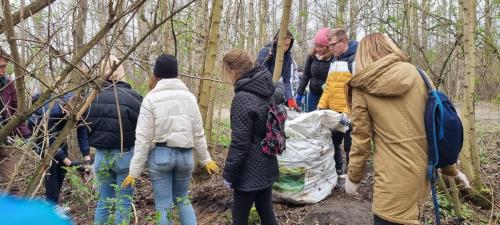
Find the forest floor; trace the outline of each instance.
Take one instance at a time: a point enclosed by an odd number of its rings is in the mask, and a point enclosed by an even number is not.
[[[371,204],[373,189],[373,171],[370,165],[367,174],[360,187],[358,196],[347,195],[343,189],[343,179],[339,180],[331,195],[317,204],[307,205],[297,205],[278,203],[274,203],[275,211],[280,224],[293,225],[341,225],[345,224],[356,225],[373,224],[372,219]],[[442,211],[444,224],[500,224],[500,110],[494,107],[485,109],[478,109],[483,118],[478,118],[476,125],[476,132],[478,139],[478,146],[480,150],[481,172],[487,184],[493,189],[496,196],[492,199],[494,203],[493,210],[483,210],[467,202],[462,206],[467,217],[464,222],[460,223],[454,220],[454,214],[450,207]],[[232,201],[231,193],[224,187],[221,176],[209,176],[198,167],[195,172],[190,195],[197,216],[198,224],[203,225],[207,224],[216,225],[230,224],[231,219],[230,212]],[[92,224],[95,207],[96,192],[89,187],[93,186],[91,181],[83,185],[79,176],[75,175],[69,175],[64,186],[60,201],[71,208],[69,215],[77,224]],[[154,200],[151,184],[145,171],[138,182],[134,197],[133,221],[140,225],[149,224],[155,224]],[[34,168],[33,164],[29,163],[23,165],[21,175],[16,184],[21,185],[26,182]],[[432,204],[430,200],[426,203],[422,224],[433,224]],[[212,156],[219,164],[223,165],[227,149],[220,146],[213,151]],[[43,184],[39,193],[43,197]],[[499,116],[491,117],[491,113]],[[253,214],[252,218],[259,218]]]

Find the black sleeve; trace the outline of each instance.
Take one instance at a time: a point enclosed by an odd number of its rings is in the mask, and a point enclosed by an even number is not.
[[[231,107],[230,116],[232,133],[231,134],[231,141],[224,168],[223,178],[230,183],[235,183],[250,150],[253,139],[253,129],[254,121],[256,117],[249,102],[253,102],[244,93],[238,94],[234,97]]]

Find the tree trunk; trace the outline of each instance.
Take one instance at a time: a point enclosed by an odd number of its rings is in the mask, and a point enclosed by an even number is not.
[[[275,81],[279,80],[281,76],[284,58],[284,43],[286,36],[287,31],[290,18],[291,10],[292,0],[284,0],[284,4],[283,8],[282,15],[279,32],[277,49],[276,54],[275,64],[273,74],[273,81]]]
[[[249,11],[248,18],[248,28],[247,45],[246,47],[247,51],[253,55],[255,55],[255,21],[254,16],[255,18],[254,9],[254,0],[249,0],[249,4],[248,6],[249,8],[248,13]]]
[[[174,42],[174,38],[172,32],[172,28],[171,21],[165,24],[163,28],[163,45],[161,49],[163,49],[164,53],[174,55],[175,49]],[[160,4],[161,8],[162,18],[164,18],[170,15],[171,9],[170,10],[171,7],[169,2],[173,2],[169,0],[161,0]]]
[[[405,0],[404,3],[404,19],[405,23],[404,26],[406,38],[406,52],[412,63],[414,59],[413,57],[414,53],[413,48],[413,43],[412,22],[412,9],[411,4],[412,0]]]
[[[308,51],[307,40],[307,14],[308,16],[307,9],[307,0],[299,0],[299,12],[297,18],[297,31],[298,29],[297,35],[298,33],[296,40],[298,41],[297,46],[298,44],[299,51],[297,51],[303,53],[298,55],[296,58],[297,63],[300,65],[304,64],[305,59],[304,57]]]
[[[350,10],[349,31],[350,35],[349,35],[351,40],[356,40],[357,29],[358,23],[357,17],[359,9],[358,6],[358,0],[350,0]]]
[[[239,23],[239,27],[238,31],[239,37],[239,42],[238,46],[241,48],[245,48],[245,38],[247,35],[245,29],[245,0],[240,0],[240,8],[239,19],[240,17]]]
[[[478,190],[484,186],[480,173],[479,151],[478,151],[475,133],[475,120],[474,103],[475,81],[475,68],[476,64],[475,53],[475,46],[476,8],[476,0],[467,0],[462,2],[463,22],[463,30],[464,46],[465,62],[464,66],[465,76],[463,89],[464,91],[464,97],[461,106],[461,112],[464,129],[464,143],[463,147],[464,153],[469,153],[472,160],[473,174],[472,185]]]
[[[262,0],[260,1],[259,14],[259,47],[261,47],[265,45],[267,40],[267,25],[269,21],[268,15],[268,11],[269,3],[267,0]]]
[[[205,134],[208,142],[212,141],[211,140],[211,135],[212,121],[210,109],[210,104],[213,104],[212,94],[213,84],[213,74],[215,70],[215,66],[217,58],[218,45],[219,33],[220,22],[223,6],[223,0],[214,0],[212,6],[212,11],[209,41],[208,42],[208,47],[204,64],[205,64],[203,74],[204,80],[201,81],[200,90],[199,105],[202,118],[205,125]]]
[[[14,31],[14,26],[13,19],[11,15],[11,8],[9,0],[2,0],[3,13],[7,40],[11,51],[11,60],[14,65],[14,71],[16,80],[15,84],[17,92],[17,110],[16,114],[24,114],[26,110],[26,99],[25,95],[26,91],[25,84],[24,73],[22,70],[22,64],[20,60],[17,43]],[[3,141],[0,143],[4,143]]]
[[[338,4],[336,20],[336,24],[335,24],[337,28],[345,28],[345,19],[346,1],[348,0],[338,0]]]
[[[12,26],[17,25],[23,18],[23,20],[28,18],[35,14],[41,10],[48,6],[52,3],[56,1],[54,0],[38,0],[33,2],[27,6],[22,10],[23,12],[22,16],[21,14],[21,10],[12,14]],[[4,21],[0,20],[0,33],[1,35],[5,31],[5,27],[6,25]]]

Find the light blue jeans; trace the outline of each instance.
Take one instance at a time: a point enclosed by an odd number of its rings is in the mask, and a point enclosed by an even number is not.
[[[153,187],[156,210],[159,216],[158,225],[170,225],[174,223],[172,221],[173,215],[172,211],[174,202],[182,225],[195,225],[197,224],[194,210],[188,197],[189,186],[194,168],[193,149],[162,147],[156,147],[151,152],[148,163],[150,177]]]
[[[121,188],[121,184],[128,174],[131,159],[133,155],[133,147],[131,150],[125,149],[123,153],[120,153],[120,149],[97,149],[94,163],[94,167],[99,195],[94,220],[94,224],[111,224],[112,220],[116,224],[129,224],[131,203],[133,196],[133,187]],[[110,218],[110,211],[114,211],[114,219]]]

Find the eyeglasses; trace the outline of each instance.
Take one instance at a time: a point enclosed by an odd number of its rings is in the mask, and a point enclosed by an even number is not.
[[[329,48],[332,49],[339,43],[343,40],[340,40],[336,42],[328,45]]]

